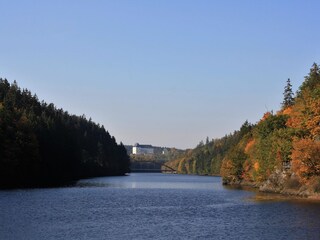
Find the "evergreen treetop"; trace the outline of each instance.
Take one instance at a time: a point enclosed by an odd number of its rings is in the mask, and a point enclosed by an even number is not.
[[[293,95],[292,86],[290,80],[290,78],[288,78],[287,83],[285,87],[283,95],[284,95],[284,99],[282,103],[282,106],[284,109],[289,107],[293,105],[294,103],[294,99]]]

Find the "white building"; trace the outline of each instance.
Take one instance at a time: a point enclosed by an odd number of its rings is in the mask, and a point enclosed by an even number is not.
[[[136,155],[143,154],[148,154],[153,155],[154,153],[154,147],[153,149],[152,145],[141,145],[137,143],[133,146],[132,153],[132,154]]]

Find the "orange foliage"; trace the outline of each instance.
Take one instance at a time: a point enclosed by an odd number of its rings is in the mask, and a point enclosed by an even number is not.
[[[251,168],[251,166],[250,161],[246,160],[243,165],[243,168],[244,172],[248,172]]]
[[[301,179],[305,181],[314,176],[320,176],[320,143],[319,141],[315,141],[309,138],[307,139],[295,139],[293,143],[293,149],[291,157],[292,159],[292,167],[293,171],[297,173],[297,174]]]
[[[306,123],[307,128],[309,129],[311,134],[314,139],[320,136],[320,99],[318,99],[310,101],[310,105],[311,115],[308,119]]]
[[[265,120],[270,116],[273,114],[271,112],[267,112],[265,113],[264,114],[261,120],[259,121],[264,121]]]
[[[259,162],[255,162],[254,165],[255,172],[256,171],[260,170],[259,169]]]
[[[300,100],[300,102],[295,103],[294,107],[291,112],[290,117],[287,121],[286,125],[289,127],[297,129],[304,129],[303,122],[304,122],[303,117],[304,119],[303,110],[304,112],[304,107]]]
[[[292,107],[288,107],[282,111],[282,114],[286,115],[290,115],[292,112]]]
[[[309,133],[314,140],[320,136],[320,99],[316,99],[308,95],[307,91],[303,100],[300,99],[294,106],[291,112],[290,117],[286,123],[288,127],[291,127],[296,129],[299,130],[307,131],[308,135]]]
[[[250,150],[255,143],[255,139],[253,139],[249,141],[246,146],[244,151],[247,155],[248,154]]]

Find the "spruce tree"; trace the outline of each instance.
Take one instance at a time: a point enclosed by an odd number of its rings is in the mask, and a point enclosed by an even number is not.
[[[305,89],[313,90],[317,88],[318,85],[319,87],[320,81],[320,66],[319,66],[315,63],[314,63],[311,68],[309,74],[306,76],[304,81],[300,87],[297,93],[297,97],[301,97],[303,91],[307,90]]]
[[[290,83],[290,78],[288,78],[287,83],[285,87],[283,95],[284,95],[284,99],[282,105],[283,109],[284,109],[293,105],[294,104],[294,100],[292,88],[291,81]]]

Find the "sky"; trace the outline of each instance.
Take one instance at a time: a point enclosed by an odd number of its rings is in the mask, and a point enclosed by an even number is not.
[[[314,62],[320,63],[319,1],[305,0],[244,0],[240,1],[196,0],[69,0],[39,1],[27,0],[0,0],[0,76],[12,82],[16,80],[21,88],[27,88],[37,95],[39,99],[77,115],[85,114],[87,118],[91,117],[94,122],[102,124],[117,140],[129,145],[136,143],[167,147],[192,148],[207,137],[218,138],[239,129],[246,120],[255,124],[266,111],[276,111],[280,109],[286,80],[290,78],[294,90],[298,89]]]

